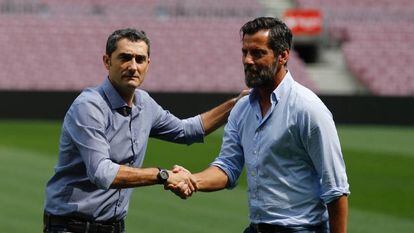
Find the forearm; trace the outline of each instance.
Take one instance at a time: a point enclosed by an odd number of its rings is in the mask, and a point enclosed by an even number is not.
[[[202,114],[201,113],[201,117],[205,133],[206,136],[221,126],[225,123],[229,115],[231,110],[237,102],[238,98],[233,98],[212,109]]]
[[[135,168],[122,165],[121,165],[119,170],[115,178],[110,187],[111,188],[129,188],[133,187],[142,186],[153,185],[158,183],[157,175],[159,171],[157,168]]]
[[[329,203],[328,204],[329,221],[330,229],[330,233],[346,233],[347,231],[348,208],[348,199],[346,195],[344,195]]]
[[[211,166],[199,173],[194,174],[194,175],[197,185],[198,190],[201,191],[208,192],[215,191],[223,189],[227,186],[228,179],[227,175],[224,171],[219,168],[215,166]]]

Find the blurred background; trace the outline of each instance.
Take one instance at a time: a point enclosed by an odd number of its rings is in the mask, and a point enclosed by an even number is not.
[[[142,87],[165,108],[180,117],[188,117],[204,111],[239,92],[244,86],[239,29],[245,22],[259,16],[274,16],[283,19],[294,32],[294,43],[288,66],[295,80],[316,92],[331,111],[337,124],[351,187],[349,232],[414,232],[414,143],[414,0],[131,0],[0,0],[0,232],[41,232],[44,188],[53,171],[56,160],[60,128],[65,112],[82,89],[100,84],[107,75],[102,62],[107,36],[116,29],[132,27],[146,31],[151,41],[151,62],[148,75]],[[182,201],[159,187],[140,188],[135,190],[127,220],[127,232],[241,232],[248,223],[246,184],[244,174],[235,190],[212,193],[198,193],[190,200]],[[187,147],[151,139],[144,165],[171,167],[178,162],[193,171],[202,170],[214,159],[219,150],[223,131],[222,128],[207,138],[204,144]]]

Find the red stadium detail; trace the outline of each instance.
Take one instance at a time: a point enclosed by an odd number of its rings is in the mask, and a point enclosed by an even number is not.
[[[284,20],[289,27],[292,31],[295,36],[302,35],[308,35],[313,36],[318,35],[322,32],[323,20],[322,15],[320,11],[315,9],[290,9],[286,10],[283,16]]]

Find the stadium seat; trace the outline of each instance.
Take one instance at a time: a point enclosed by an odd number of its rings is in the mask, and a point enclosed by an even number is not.
[[[297,7],[307,8],[317,8],[322,10],[331,40],[340,42],[347,65],[356,78],[370,90],[374,95],[391,95],[395,96],[414,95],[414,89],[412,83],[414,79],[414,68],[413,64],[414,58],[413,50],[414,52],[414,28],[411,23],[414,19],[414,1],[406,0],[366,0],[362,1],[358,0],[296,0]]]
[[[244,88],[244,76],[241,61],[239,28],[248,18],[262,11],[259,2],[247,0],[230,0],[220,1],[216,4],[195,0],[185,0],[193,4],[183,10],[188,12],[172,12],[180,9],[182,0],[156,0],[152,1],[136,0],[80,0],[66,1],[42,0],[24,1],[13,1],[13,9],[6,12],[0,12],[0,44],[5,45],[2,50],[3,54],[0,58],[0,67],[3,72],[0,76],[0,90],[81,90],[86,87],[98,85],[105,77],[106,71],[102,63],[102,56],[105,50],[105,40],[112,31],[119,28],[133,27],[145,30],[152,42],[150,71],[143,87],[149,91],[166,92],[238,92]],[[310,80],[300,59],[293,53],[289,66],[298,81],[314,89],[315,85]],[[205,10],[210,14],[199,15],[189,12]],[[32,9],[41,4],[42,10],[24,11],[29,8],[28,3]],[[161,8],[167,9],[168,15],[162,15]],[[228,11],[231,14],[221,14]]]

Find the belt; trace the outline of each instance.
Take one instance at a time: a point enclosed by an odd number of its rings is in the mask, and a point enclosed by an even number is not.
[[[78,218],[69,217],[63,216],[58,216],[45,213],[44,216],[44,226],[45,232],[52,230],[57,227],[62,227],[67,229],[68,231],[78,233],[120,233],[124,232],[125,228],[124,220],[116,221],[106,221],[98,222],[85,220]]]
[[[295,232],[303,230],[318,230],[323,228],[324,224],[325,223],[323,223],[316,225],[312,225],[300,226],[288,227],[279,225],[275,225],[263,223],[254,224],[256,223],[251,223],[251,227],[258,233],[288,233]]]

